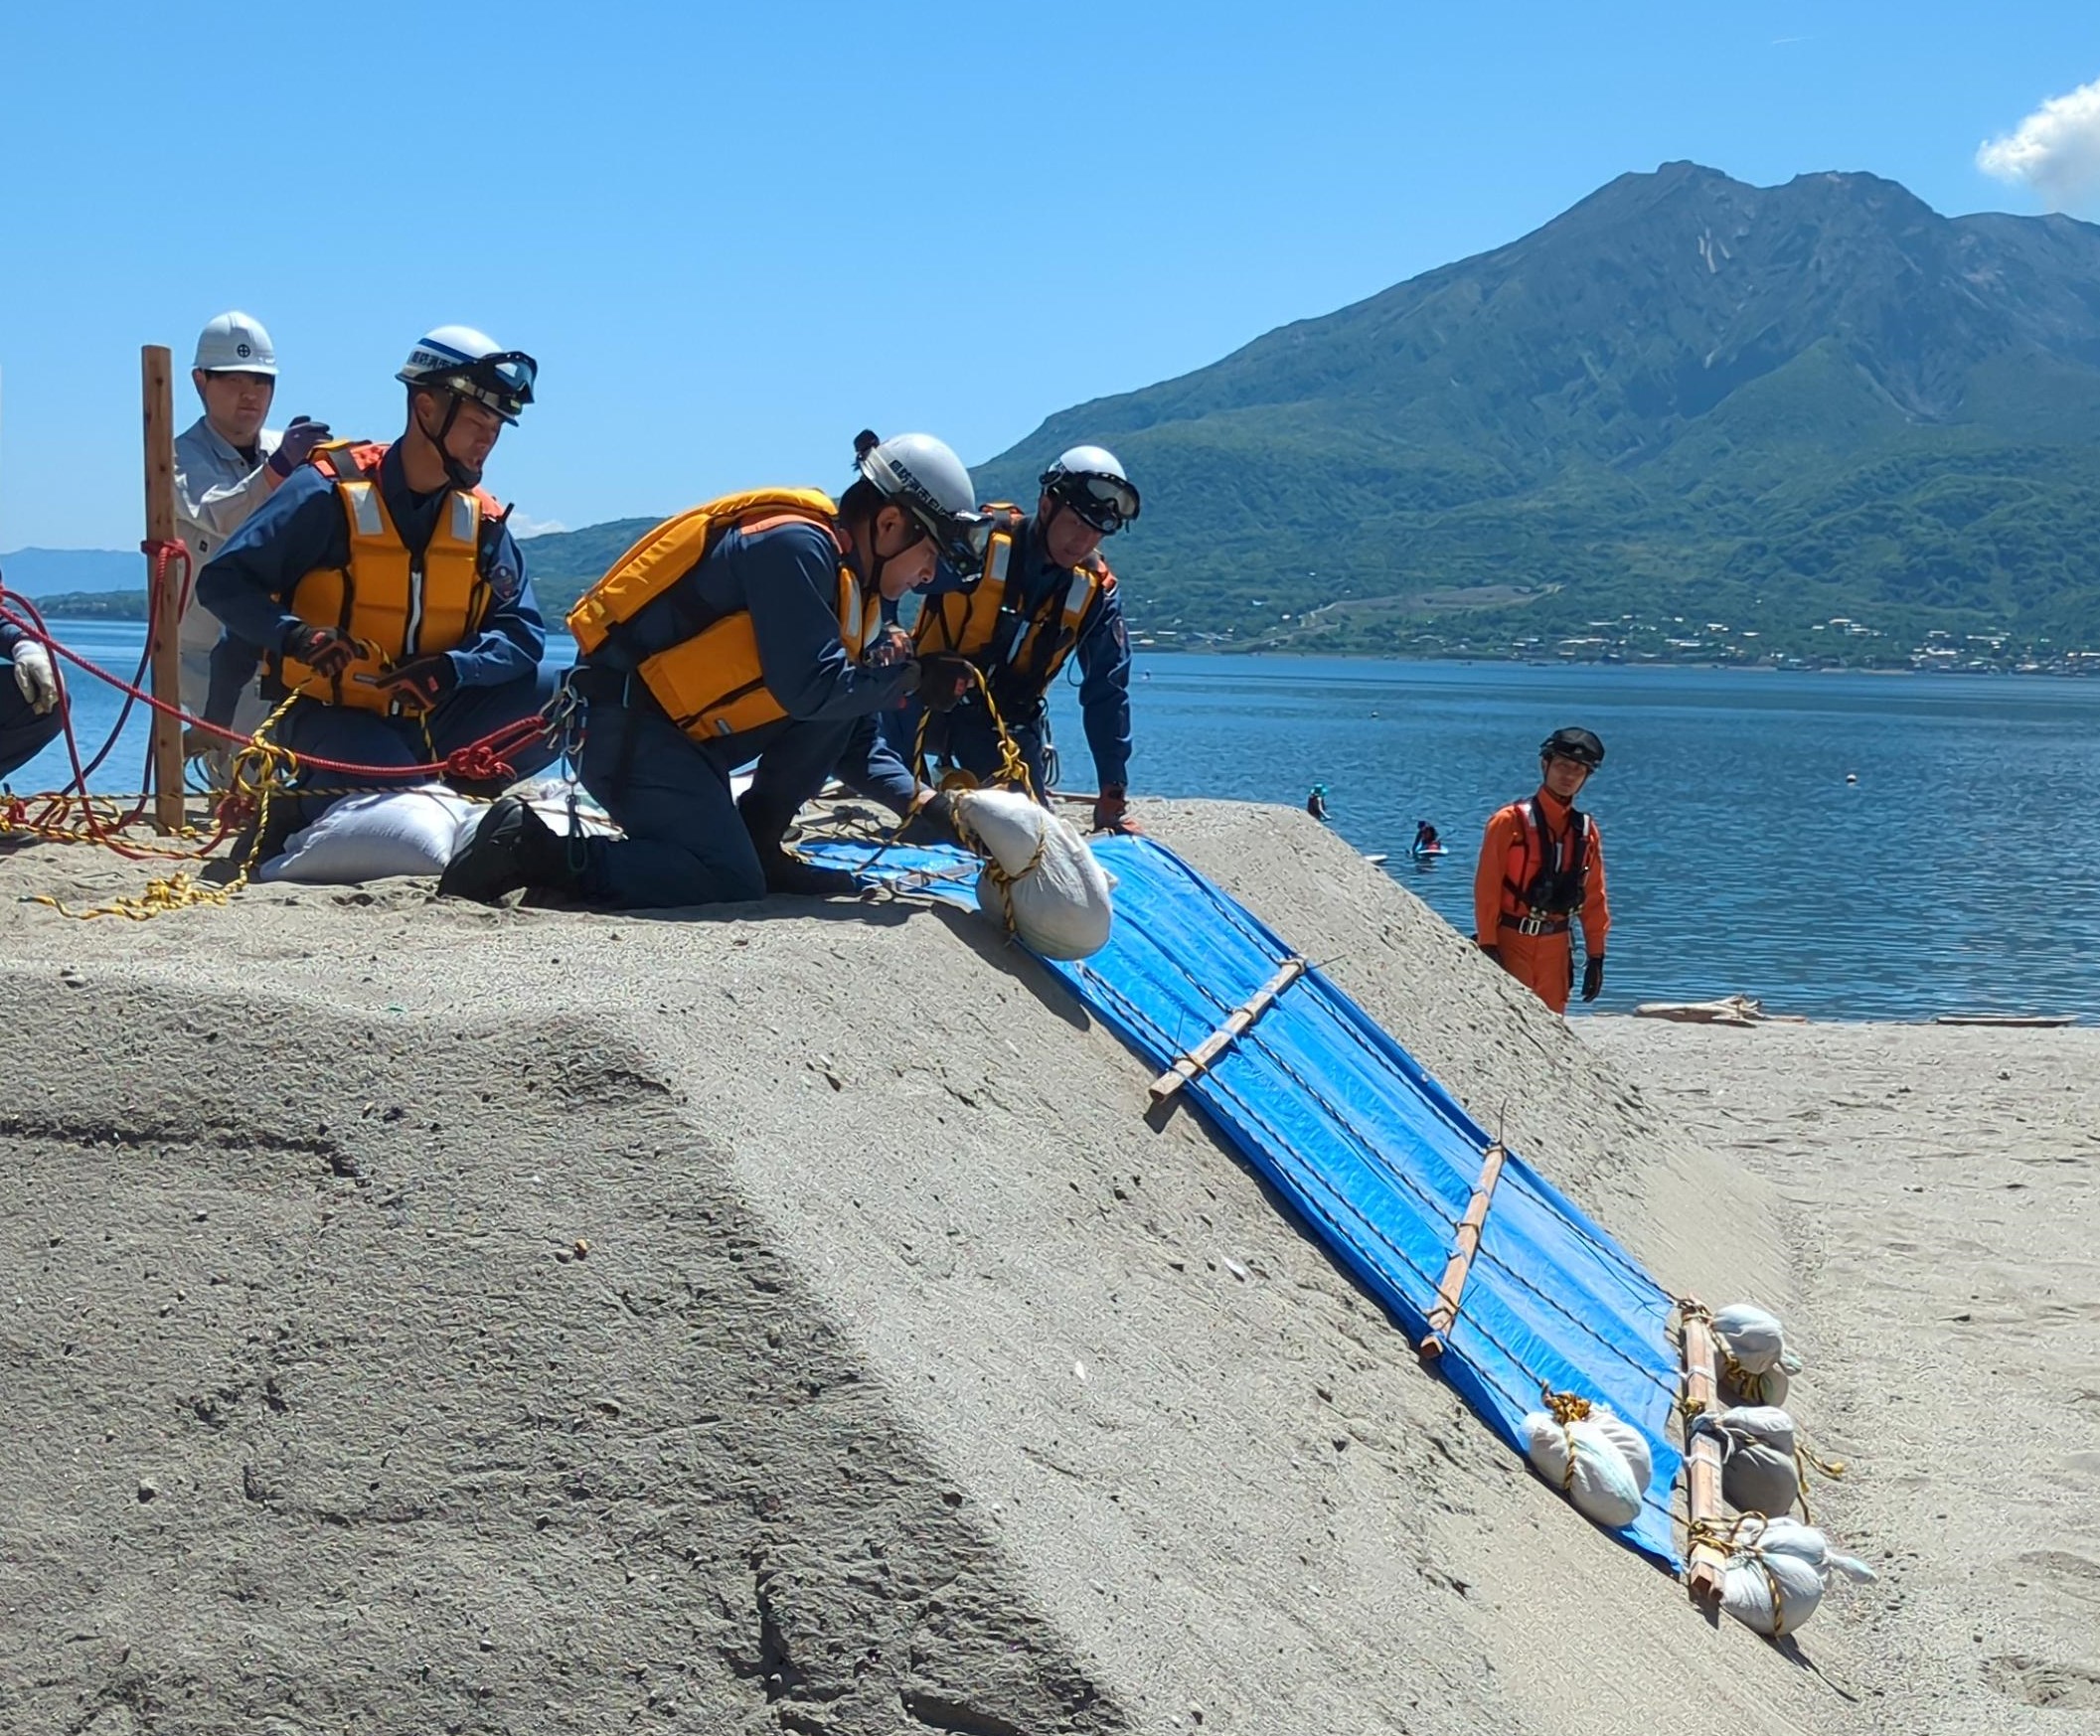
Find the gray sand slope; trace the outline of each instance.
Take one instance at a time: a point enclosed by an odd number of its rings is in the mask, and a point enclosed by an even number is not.
[[[14,1088],[0,1123],[0,1363],[10,1376],[0,1499],[0,1728],[116,1732],[523,1731],[1077,1732],[1103,1730],[1640,1732],[1697,1722],[1742,1732],[1881,1729],[1870,1636],[1839,1606],[1788,1656],[1696,1614],[1665,1576],[1589,1528],[1416,1363],[1396,1332],[1188,1113],[1148,1128],[1143,1066],[978,920],[901,905],[766,904],[738,919],[655,920],[454,906],[401,881],[370,891],[259,889],[226,912],[80,925],[10,902],[0,1047]],[[1261,809],[1198,805],[1158,810],[1160,833],[1318,960],[1452,1088],[1680,1290],[1795,1305],[1783,1210],[1765,1182],[1677,1135],[1628,1079],[1319,826]],[[0,861],[5,891],[139,883],[84,853],[37,850]],[[1812,1408],[1828,1452],[1858,1447]]]

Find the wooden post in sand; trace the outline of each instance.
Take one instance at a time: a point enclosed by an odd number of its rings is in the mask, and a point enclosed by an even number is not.
[[[1178,1057],[1170,1070],[1157,1078],[1150,1087],[1150,1095],[1155,1106],[1170,1101],[1187,1083],[1209,1068],[1235,1039],[1244,1032],[1277,997],[1305,972],[1306,960],[1293,957],[1273,977],[1228,1016],[1226,1023],[1193,1049]]]
[[[187,562],[167,557],[165,550],[176,541],[172,359],[166,346],[142,347],[142,388],[145,495],[145,549],[148,558],[151,690],[156,698],[171,706],[180,702],[180,625]],[[182,725],[178,717],[154,710],[152,724],[152,759],[156,830],[165,835],[177,833],[185,824]]]
[[[1486,1216],[1507,1156],[1505,1149],[1498,1140],[1487,1147],[1479,1180],[1457,1230],[1456,1242],[1437,1290],[1437,1299],[1428,1316],[1426,1335],[1416,1346],[1419,1356],[1432,1360],[1443,1352],[1443,1338],[1454,1324],[1472,1262],[1481,1244]]]
[[[1691,1533],[1686,1582],[1695,1599],[1717,1604],[1722,1594],[1723,1552],[1705,1538],[1722,1517],[1720,1445],[1711,1434],[1691,1435],[1690,1418],[1711,1412],[1717,1402],[1708,1313],[1696,1299],[1686,1298],[1679,1305],[1687,1422],[1686,1460],[1688,1520]]]

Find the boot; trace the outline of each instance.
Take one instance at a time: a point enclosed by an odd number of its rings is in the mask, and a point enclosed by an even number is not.
[[[773,824],[761,817],[755,821],[743,799],[736,806],[760,863],[767,894],[815,897],[857,896],[860,889],[855,877],[845,870],[823,868],[792,855],[783,846],[786,823]]]
[[[494,803],[481,818],[467,844],[457,852],[439,879],[438,894],[493,903],[513,891],[528,887],[573,894],[580,889],[582,870],[570,861],[569,841],[552,830],[534,809],[518,797],[506,797]]]

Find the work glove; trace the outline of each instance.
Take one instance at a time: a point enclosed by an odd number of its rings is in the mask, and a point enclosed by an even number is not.
[[[375,679],[375,685],[398,704],[406,714],[415,715],[434,710],[458,685],[457,670],[449,654],[439,653],[417,658],[396,666]]]
[[[1598,997],[1603,985],[1605,969],[1605,955],[1599,954],[1588,956],[1584,969],[1579,998],[1585,1003],[1594,1002]]]
[[[48,650],[39,642],[23,638],[12,651],[14,677],[21,694],[37,715],[49,714],[59,703],[62,696],[59,680]]]
[[[359,656],[359,646],[351,636],[335,628],[302,624],[287,630],[280,647],[282,655],[307,666],[327,679],[338,679]]]
[[[885,626],[864,654],[863,661],[868,668],[879,670],[889,669],[910,660],[913,648],[911,636],[896,624],[891,623]]]
[[[1093,810],[1092,827],[1093,832],[1125,835],[1139,835],[1141,830],[1129,817],[1126,792],[1123,786],[1105,786],[1099,793]]]
[[[314,449],[330,437],[331,430],[327,423],[298,416],[285,429],[278,447],[267,460],[268,468],[281,479],[287,477],[309,458]]]
[[[918,671],[917,693],[928,711],[948,712],[976,687],[975,671],[967,658],[951,653],[934,653],[918,660],[916,667]]]
[[[962,841],[955,826],[951,796],[945,792],[936,792],[915,806],[896,834],[896,842],[909,845],[960,845]]]

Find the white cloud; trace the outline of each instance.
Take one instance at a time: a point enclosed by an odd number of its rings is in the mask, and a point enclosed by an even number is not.
[[[564,532],[569,529],[565,523],[555,520],[538,520],[521,511],[514,510],[508,521],[508,526],[514,538],[523,539]]]
[[[2100,207],[2100,79],[2046,100],[2012,132],[1981,144],[1977,154],[1978,167],[2001,180],[2031,188],[2054,210]]]

